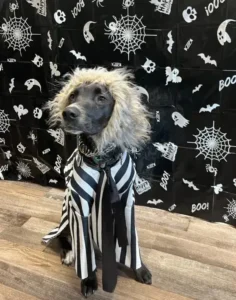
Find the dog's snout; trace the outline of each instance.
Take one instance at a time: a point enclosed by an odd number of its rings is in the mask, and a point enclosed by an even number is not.
[[[64,120],[68,121],[76,119],[78,116],[79,118],[79,110],[74,107],[67,107],[63,112],[63,116]]]

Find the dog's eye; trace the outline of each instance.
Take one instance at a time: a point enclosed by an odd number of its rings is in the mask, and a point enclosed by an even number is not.
[[[70,102],[71,101],[75,99],[75,93],[71,93],[69,97]]]
[[[104,96],[100,96],[97,98],[98,102],[102,102],[106,101],[106,98]]]

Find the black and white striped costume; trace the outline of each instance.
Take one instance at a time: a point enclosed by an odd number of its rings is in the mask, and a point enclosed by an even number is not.
[[[103,223],[108,218],[107,213],[102,208],[106,209],[109,205],[107,203],[103,206],[104,197],[106,186],[109,182],[113,181],[116,186],[118,197],[116,201],[120,206],[121,210],[117,209],[118,213],[115,218],[113,214],[113,227],[108,224],[112,230],[114,242],[114,259],[118,262],[123,264],[135,270],[141,267],[141,260],[136,229],[135,227],[134,204],[135,200],[133,186],[136,174],[135,165],[127,151],[119,155],[119,159],[111,166],[107,169],[91,164],[89,160],[76,149],[69,158],[64,170],[66,181],[66,186],[65,195],[62,207],[62,213],[60,225],[43,238],[43,242],[47,244],[53,239],[57,237],[69,226],[72,239],[72,249],[75,259],[75,269],[78,276],[82,279],[87,278],[96,268],[95,256],[93,242],[93,240],[102,253],[103,235],[104,234]],[[124,225],[127,243],[122,242],[122,237],[119,242],[118,234],[122,235],[122,226]],[[114,290],[116,283],[110,288],[106,286],[110,283],[104,284],[104,277],[103,280],[103,289],[110,292]],[[113,247],[109,243],[108,247],[111,253]],[[116,209],[112,209],[113,213]]]

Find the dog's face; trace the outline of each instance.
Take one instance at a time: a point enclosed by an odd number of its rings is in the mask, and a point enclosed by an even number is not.
[[[100,84],[92,83],[94,84],[87,84],[82,85],[77,88],[69,95],[68,104],[64,110],[62,114],[63,119],[62,124],[65,131],[69,133],[74,134],[84,133],[90,135],[94,135],[98,134],[106,127],[111,116],[114,108],[115,102],[112,96],[106,87]]]

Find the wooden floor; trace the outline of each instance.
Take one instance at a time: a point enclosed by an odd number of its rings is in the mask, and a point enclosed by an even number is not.
[[[90,299],[139,300],[185,300],[189,299],[210,300],[231,300],[236,299],[236,232],[234,228],[224,224],[212,224],[185,216],[170,213],[158,210],[141,207],[136,207],[136,218],[143,259],[153,273],[153,286],[145,286],[136,282],[121,270],[115,294],[107,294],[101,290],[101,269],[98,270],[99,290]],[[61,211],[61,202],[63,195],[63,191],[25,183],[1,181],[0,186],[0,299],[17,300],[49,299],[54,300],[75,300],[82,299],[80,292],[80,281],[76,276],[73,267],[67,267],[61,264],[57,248],[46,248],[41,243],[41,237],[59,223]]]

